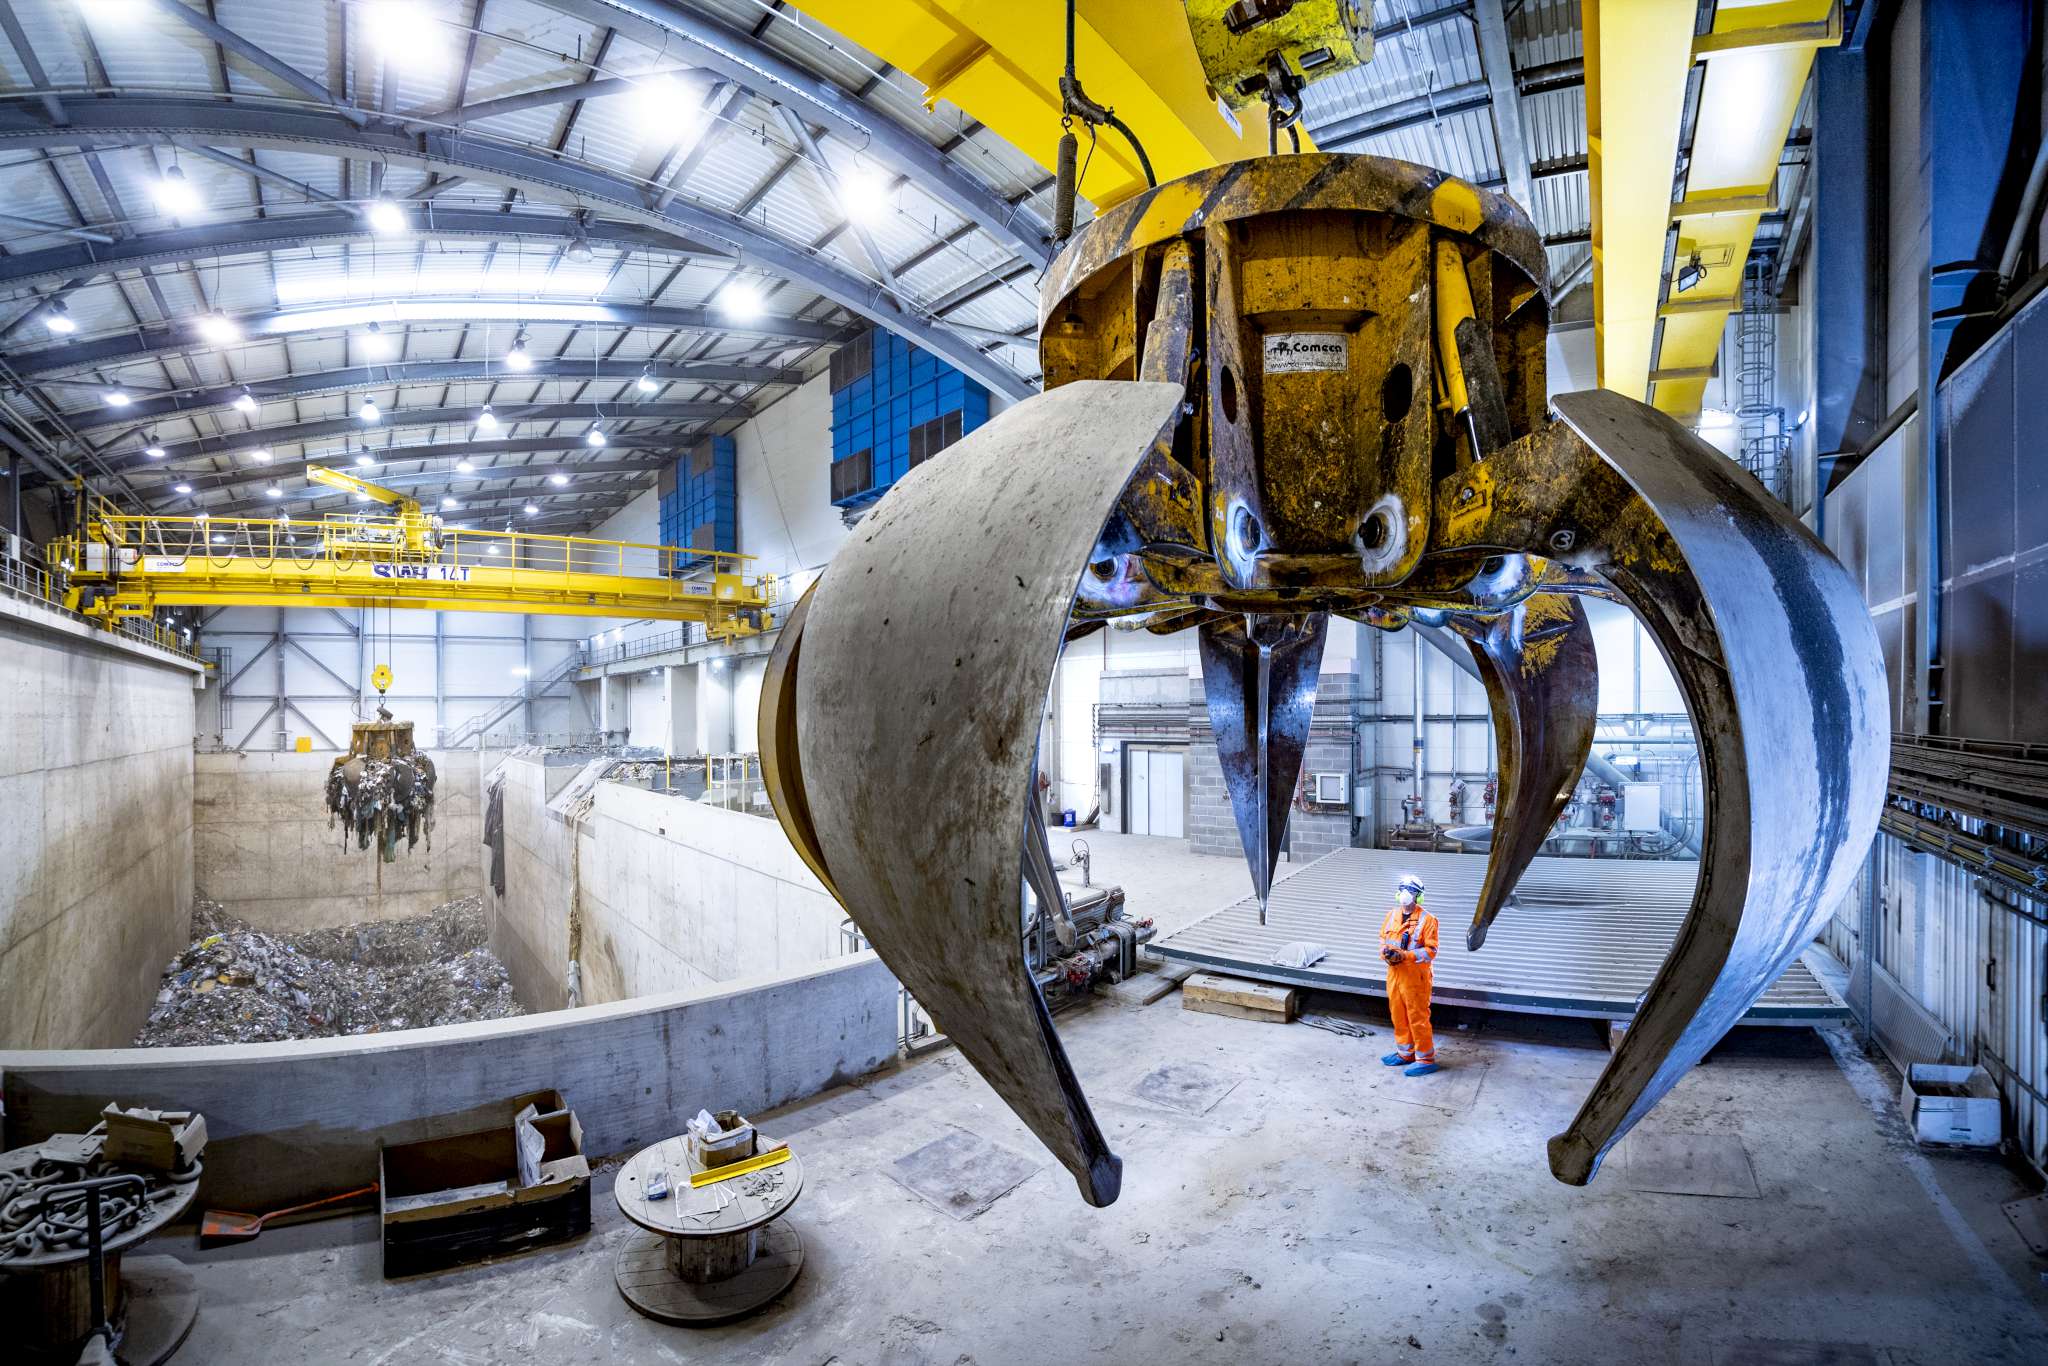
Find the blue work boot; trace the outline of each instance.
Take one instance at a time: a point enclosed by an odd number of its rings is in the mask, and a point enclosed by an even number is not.
[[[1405,1056],[1397,1052],[1384,1055],[1381,1060],[1384,1065],[1391,1067],[1404,1067],[1414,1061],[1412,1055]]]
[[[1443,1070],[1439,1064],[1433,1061],[1426,1061],[1407,1067],[1404,1071],[1404,1075],[1411,1077],[1417,1077],[1429,1075]]]

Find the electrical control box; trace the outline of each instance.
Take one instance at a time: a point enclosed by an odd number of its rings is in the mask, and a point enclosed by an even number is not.
[[[1631,832],[1656,832],[1662,829],[1661,816],[1661,786],[1655,783],[1623,783],[1621,790],[1621,829]]]
[[[1347,806],[1350,800],[1348,774],[1340,772],[1318,772],[1310,774],[1311,788],[1315,804],[1327,806]]]

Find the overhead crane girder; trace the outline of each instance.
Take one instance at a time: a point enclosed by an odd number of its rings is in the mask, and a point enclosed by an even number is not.
[[[925,0],[917,4],[874,4],[869,0],[801,0],[798,8],[909,74],[924,87],[927,101],[955,104],[1047,169],[1055,165],[1062,118],[1058,76],[1064,65],[1065,0]],[[1092,98],[1114,110],[1137,131],[1161,181],[1266,152],[1265,120],[1255,107],[1240,117],[1222,108],[1207,88],[1182,0],[1078,0],[1076,45],[1077,67]],[[1130,147],[1105,134],[1095,148],[1079,187],[1082,197],[1102,209],[1145,189],[1145,180]]]

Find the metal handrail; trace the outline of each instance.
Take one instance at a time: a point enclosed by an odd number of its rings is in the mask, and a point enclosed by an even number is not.
[[[489,732],[490,728],[530,701],[537,700],[549,689],[564,681],[584,666],[584,653],[579,649],[570,654],[548,674],[537,680],[530,679],[519,689],[507,694],[465,720],[444,738],[442,746],[448,748],[460,747]]]
[[[773,594],[773,576],[748,572],[756,557],[739,553],[516,530],[491,530],[431,525],[422,543],[405,519],[329,514],[314,520],[133,515],[95,509],[92,536],[119,554],[220,562],[257,556],[306,572],[364,562],[460,564],[552,572],[681,578],[703,574],[705,583],[685,583],[683,592],[711,595],[715,590],[711,577],[735,577],[764,598]]]
[[[73,619],[179,655],[209,668],[214,667],[201,657],[196,647],[181,637],[180,633],[149,618],[124,617],[106,621],[92,619],[65,607],[55,575],[41,566],[0,553],[0,589],[11,596]]]

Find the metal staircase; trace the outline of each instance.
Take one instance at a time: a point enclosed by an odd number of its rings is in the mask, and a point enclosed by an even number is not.
[[[521,689],[492,704],[485,710],[470,717],[442,739],[440,748],[458,748],[472,744],[529,702],[544,696],[576,674],[586,663],[583,650],[579,648],[572,652],[554,669],[542,678],[527,680]]]

